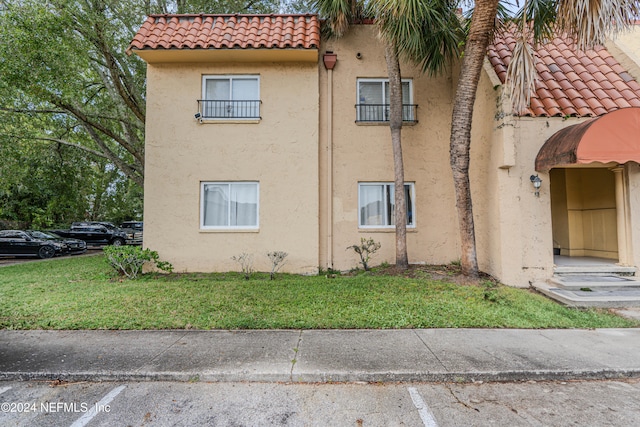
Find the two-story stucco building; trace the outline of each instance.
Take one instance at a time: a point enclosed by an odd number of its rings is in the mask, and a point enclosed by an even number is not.
[[[393,165],[388,118],[388,89],[383,49],[373,25],[356,25],[340,40],[321,40],[319,19],[313,15],[160,15],[148,17],[129,48],[148,63],[145,186],[145,246],[156,250],[179,271],[225,271],[239,268],[230,257],[244,252],[253,254],[255,269],[268,270],[267,251],[288,251],[286,272],[315,273],[319,268],[350,269],[358,264],[355,254],[344,249],[369,236],[383,244],[375,262],[394,260],[393,193]],[[526,286],[554,274],[554,252],[563,257],[595,257],[634,268],[640,264],[640,195],[640,128],[639,43],[627,36],[605,48],[576,55],[559,39],[538,50],[540,80],[529,113],[515,117],[501,91],[513,41],[507,35],[491,45],[474,108],[471,174],[479,268],[512,286]],[[407,200],[408,250],[411,263],[445,264],[460,258],[453,182],[449,162],[449,134],[459,63],[434,78],[403,62],[403,143]],[[536,191],[530,178],[539,176],[541,187]]]

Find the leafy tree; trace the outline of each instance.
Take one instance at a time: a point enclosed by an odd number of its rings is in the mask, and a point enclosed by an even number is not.
[[[125,51],[147,13],[187,13],[276,12],[279,3],[273,0],[175,0],[50,0],[46,2],[35,0],[0,0],[0,150],[3,160],[0,164],[0,218],[13,219],[44,226],[73,219],[106,215],[110,218],[136,218],[141,209],[144,168],[145,87],[146,65],[135,55],[128,56]]]
[[[280,0],[190,0],[164,1],[158,1],[155,5],[149,0],[147,0],[147,10],[151,13],[250,13],[277,13],[281,6]],[[292,11],[297,10],[293,7]]]
[[[91,179],[91,168],[76,151],[64,146],[49,146],[42,150],[37,150],[20,140],[16,145],[0,146],[0,156],[4,161],[0,163],[0,174],[3,178],[0,182],[0,218],[18,222],[30,227],[42,228],[84,217],[87,195],[84,191],[84,180]]]
[[[145,68],[141,60],[127,56],[124,51],[133,34],[134,22],[129,2],[109,2],[97,0],[77,1],[58,0],[45,3],[31,0],[9,3],[0,18],[0,52],[1,100],[0,133],[5,141],[23,139],[67,145],[108,160],[135,182],[142,186],[144,173],[144,87]],[[17,114],[39,119],[40,127],[14,128],[9,132],[2,124],[8,116]]]

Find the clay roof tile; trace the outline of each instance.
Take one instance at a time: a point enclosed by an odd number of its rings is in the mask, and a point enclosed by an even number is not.
[[[131,43],[129,49],[158,49],[162,48],[193,49],[224,48],[270,48],[281,49],[286,48],[317,49],[320,42],[320,24],[317,16],[308,14],[304,15],[215,15],[202,14],[198,15],[149,15]]]
[[[585,116],[590,116],[594,115],[593,112],[593,110],[587,106],[585,107],[577,107],[577,110],[578,116],[582,117]]]
[[[589,108],[589,104],[587,103],[583,97],[580,97],[572,99],[573,105],[578,109],[585,108]]]
[[[554,98],[554,96],[552,94],[548,89],[541,87],[538,86],[536,89],[536,93],[538,98],[543,99],[550,98]]]
[[[629,89],[623,89],[625,90],[621,90],[620,93],[627,101],[631,101],[635,99],[637,99],[636,94],[636,93]]]
[[[600,88],[593,90],[593,94],[601,101],[604,99],[609,98],[611,98],[609,94],[604,89]]]
[[[627,72],[625,71],[621,72],[620,71],[619,75],[621,78],[623,80],[628,83],[632,82],[636,83],[635,82],[634,78]]]
[[[582,93],[585,91],[589,91],[590,90],[583,80],[581,80],[573,82],[573,87],[577,90]]]
[[[618,102],[615,102],[611,99],[600,99],[599,101],[602,107],[606,108],[607,109],[615,109],[619,108],[619,106]]]
[[[543,116],[573,115],[586,116],[598,116],[620,108],[640,105],[640,85],[612,55],[603,46],[583,52],[576,51],[573,41],[557,37],[548,43],[536,48],[538,79],[536,94],[532,97],[530,109],[524,115]],[[511,58],[515,37],[508,31],[503,31],[488,49],[489,60],[501,81],[504,82],[506,77],[506,68]]]
[[[565,95],[573,102],[574,99],[577,99],[582,97],[581,93],[574,88],[572,87],[565,91]]]
[[[613,86],[614,86],[616,90],[621,91],[623,91],[629,89],[629,87],[625,81],[621,79],[619,75],[615,74],[613,75],[608,75],[608,77],[611,77],[610,81],[612,85]]]
[[[601,80],[596,82],[599,84],[599,88],[600,88],[606,91],[613,90],[615,90],[615,86],[614,85],[611,81],[607,80]]]

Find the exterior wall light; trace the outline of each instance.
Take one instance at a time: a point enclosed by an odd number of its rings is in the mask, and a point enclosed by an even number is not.
[[[530,180],[534,188],[535,193],[534,193],[536,197],[539,197],[541,184],[542,182],[541,178],[537,175],[530,175]]]

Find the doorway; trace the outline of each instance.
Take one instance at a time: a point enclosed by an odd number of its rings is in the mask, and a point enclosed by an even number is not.
[[[550,170],[550,180],[553,242],[555,258],[573,264],[580,261],[619,263],[618,224],[616,193],[616,177],[614,172],[608,168],[598,167],[575,167],[573,168],[555,168]]]

